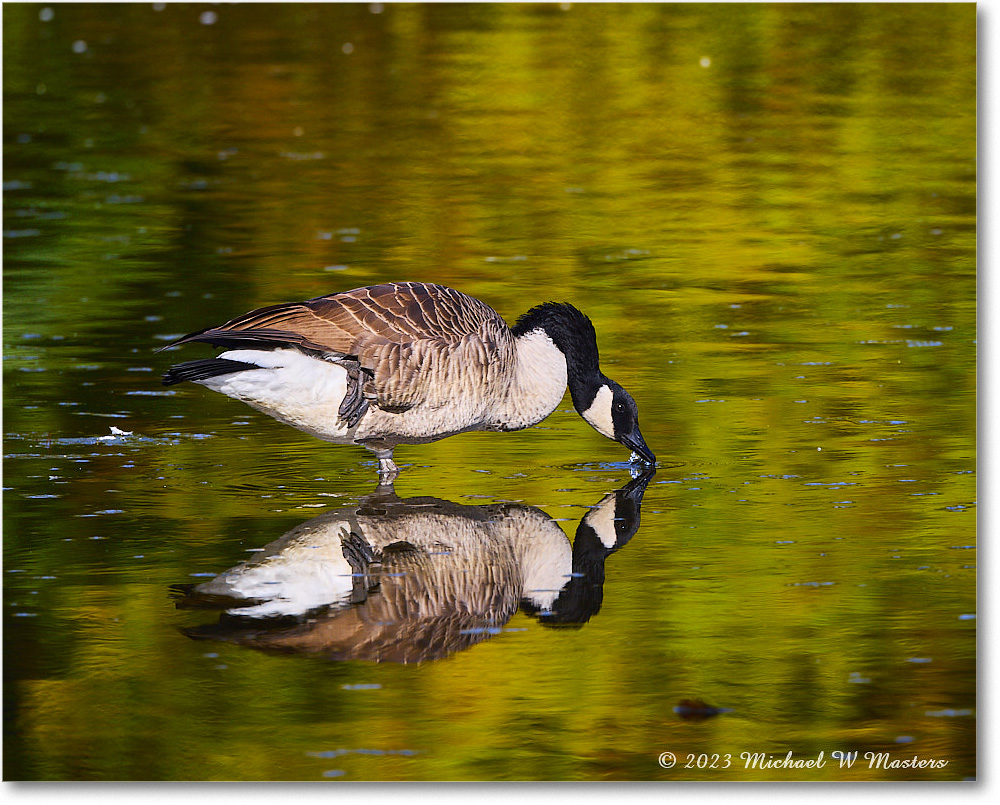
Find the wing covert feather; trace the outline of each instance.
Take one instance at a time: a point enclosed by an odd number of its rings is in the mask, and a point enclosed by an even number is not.
[[[513,367],[514,355],[513,337],[503,319],[485,303],[442,285],[401,282],[367,287],[293,303],[275,305],[249,312],[222,325],[187,336],[174,343],[201,341],[228,346],[255,341],[356,358],[373,376],[366,391],[381,407],[391,410],[404,410],[420,403],[439,408],[469,390],[476,396],[482,395],[487,385],[502,383]]]

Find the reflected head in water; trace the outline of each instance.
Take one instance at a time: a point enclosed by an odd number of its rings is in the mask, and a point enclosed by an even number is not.
[[[546,624],[582,624],[601,609],[605,558],[628,542],[638,529],[640,500],[653,473],[649,472],[601,500],[582,520],[573,546],[553,519],[537,508],[516,504],[465,506],[430,497],[400,499],[385,485],[356,507],[324,514],[298,526],[264,548],[254,560],[239,565],[200,585],[176,585],[177,608],[223,609],[218,622],[185,630],[191,638],[223,640],[269,651],[322,656],[331,659],[410,663],[442,658],[498,634],[520,606]]]
[[[568,385],[576,411],[599,432],[631,449],[633,459],[652,465],[656,460],[639,430],[637,405],[627,391],[600,371],[596,334],[590,319],[570,304],[549,302],[533,307],[510,329],[497,312],[483,302],[455,290],[431,283],[393,282],[255,310],[219,325],[185,336],[162,349],[198,341],[227,349],[217,357],[186,362],[171,367],[163,376],[164,386],[190,380],[236,399],[325,441],[364,446],[378,456],[380,481],[388,484],[399,474],[392,455],[397,444],[421,444],[473,430],[517,431],[538,423],[556,409]]]
[[[568,582],[563,586],[555,600],[547,610],[535,608],[529,600],[524,602],[525,611],[534,616],[544,625],[556,627],[580,627],[599,612],[603,601],[605,572],[605,562],[608,556],[625,546],[640,527],[642,498],[653,473],[639,475],[624,487],[602,499],[581,521],[577,528],[572,549],[572,570]]]

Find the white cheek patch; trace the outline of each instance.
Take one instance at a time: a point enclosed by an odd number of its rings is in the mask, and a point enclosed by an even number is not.
[[[610,549],[616,545],[617,539],[615,524],[617,495],[613,493],[604,498],[601,502],[584,517],[584,521],[593,529],[604,547]]]
[[[614,427],[612,415],[613,392],[609,386],[601,386],[590,407],[581,413],[583,417],[595,430],[609,438],[614,439]]]

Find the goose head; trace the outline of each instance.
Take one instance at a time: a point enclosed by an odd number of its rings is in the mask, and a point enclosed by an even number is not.
[[[595,388],[592,384],[592,397],[588,403],[584,401],[590,396],[583,390],[579,395],[573,394],[574,405],[582,418],[601,434],[627,447],[646,462],[650,464],[655,464],[655,456],[645,442],[639,427],[637,406],[633,398],[621,385],[610,379],[601,375]]]
[[[647,463],[655,464],[655,456],[646,444],[639,428],[637,406],[631,395],[620,385],[603,374],[600,370],[596,333],[591,320],[575,307],[566,303],[547,302],[533,308],[521,316],[511,331],[516,338],[522,338],[540,329],[565,358],[567,382],[575,409],[593,428],[603,435],[626,446]]]

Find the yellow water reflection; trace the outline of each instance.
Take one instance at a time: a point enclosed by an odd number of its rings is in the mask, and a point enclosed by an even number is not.
[[[6,766],[7,779],[677,779],[960,779],[975,776],[976,12],[974,4],[511,4],[10,4],[4,5],[4,311]],[[172,338],[256,307],[394,279],[441,282],[483,299],[509,320],[548,298],[575,303],[595,321],[604,369],[636,397],[647,442],[662,462],[644,497],[642,530],[606,564],[601,612],[579,629],[546,629],[524,611],[509,615],[502,632],[443,659],[408,665],[282,656],[186,637],[206,613],[175,609],[171,585],[204,583],[317,513],[356,505],[376,480],[366,451],[332,448],[200,388],[163,389],[158,377],[171,361],[153,352]],[[583,423],[568,401],[540,426],[515,434],[471,434],[398,450],[400,498],[433,497],[465,506],[526,506],[544,513],[570,539],[590,507],[627,482],[626,453]],[[659,753],[816,755],[842,749],[949,760],[944,768],[711,769],[660,766]],[[727,710],[704,720],[681,718],[681,701]]]

